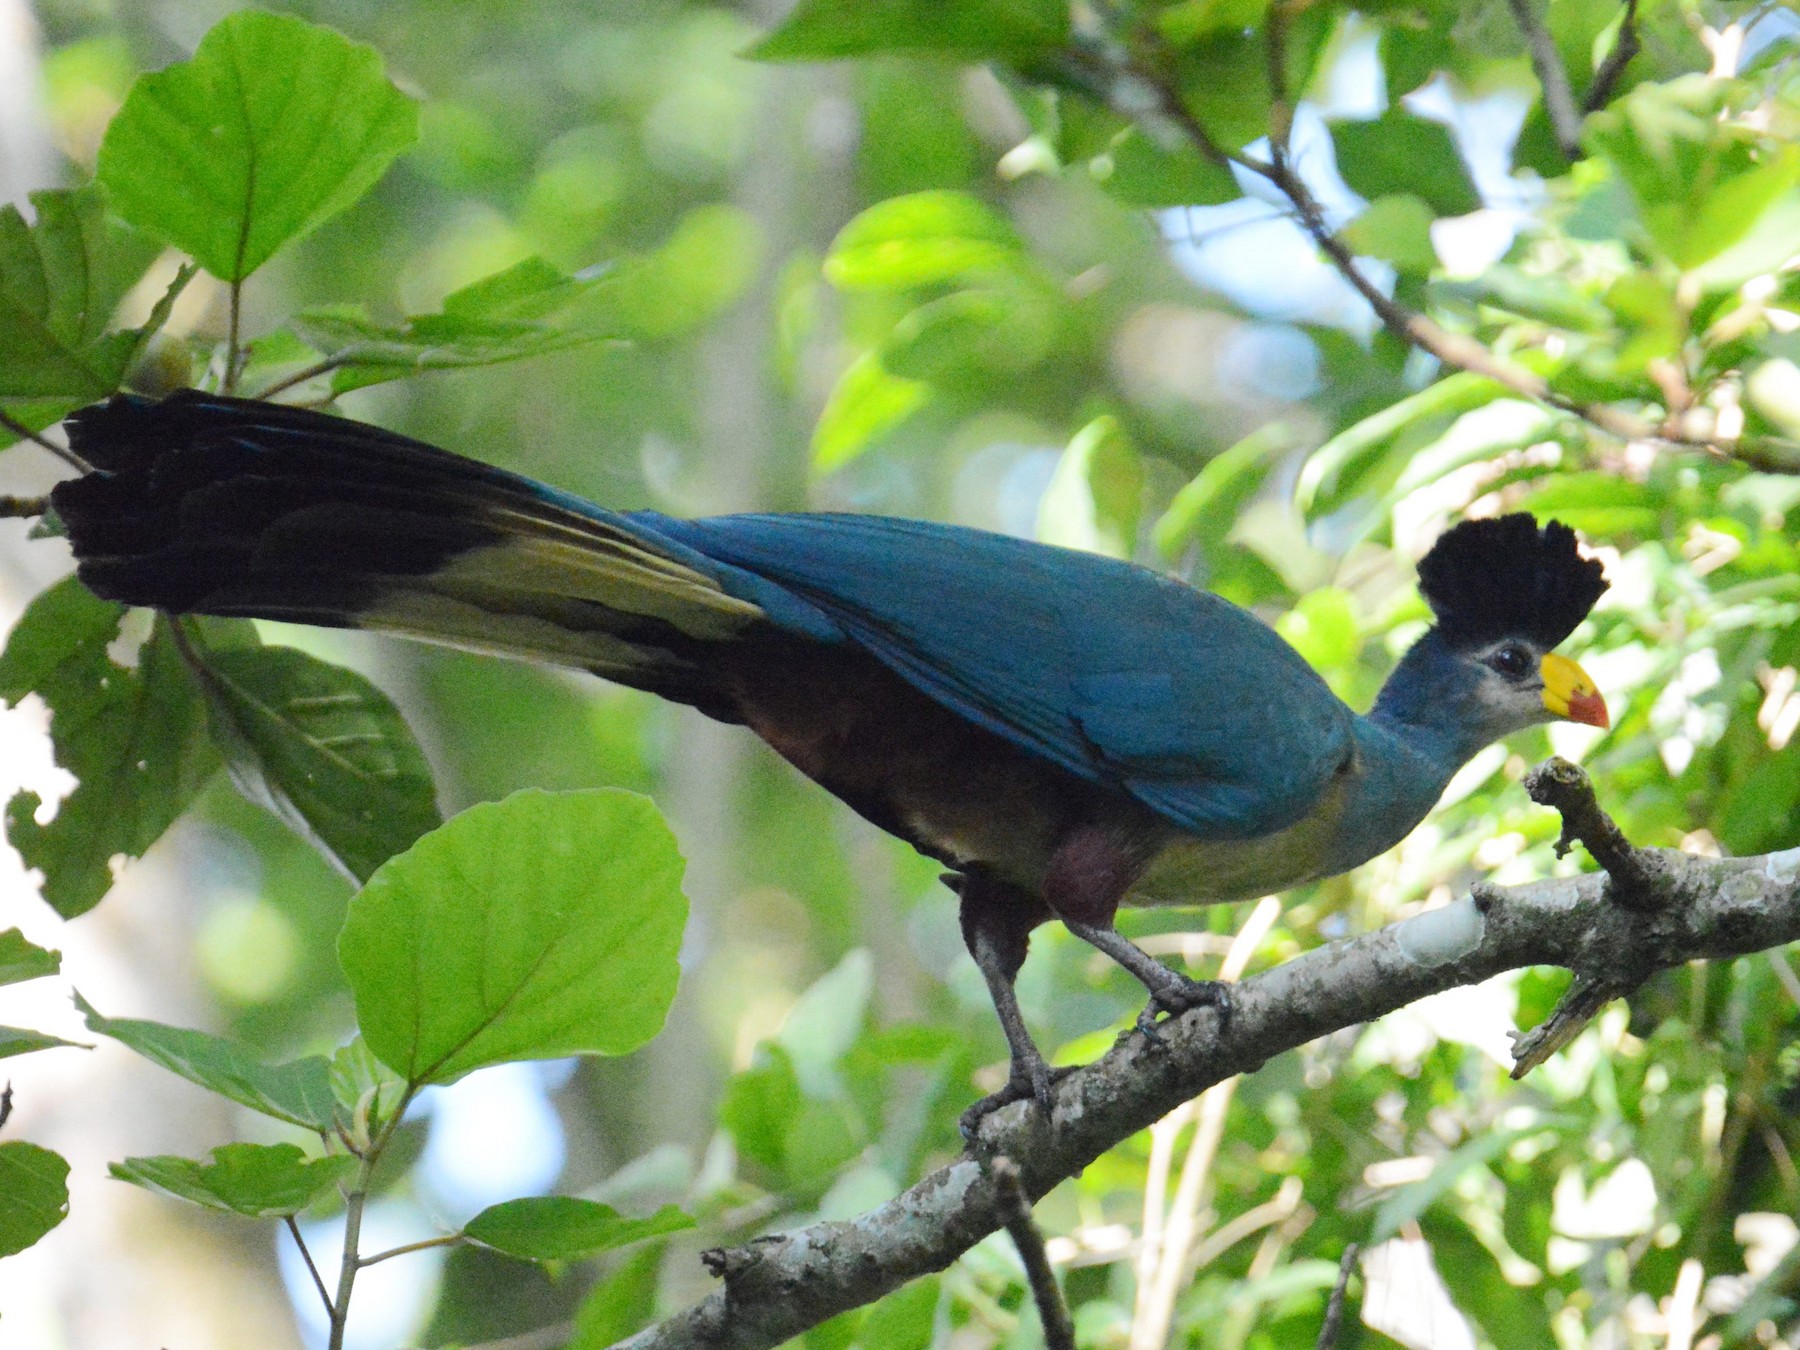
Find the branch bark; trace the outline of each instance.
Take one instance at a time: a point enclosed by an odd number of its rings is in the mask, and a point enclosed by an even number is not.
[[[976,1147],[1017,1160],[1025,1195],[1038,1198],[1119,1143],[1210,1086],[1324,1035],[1382,1016],[1421,998],[1528,965],[1564,965],[1592,983],[1677,966],[1694,959],[1730,959],[1800,939],[1800,853],[1800,848],[1749,859],[1704,859],[1666,850],[1645,850],[1664,874],[1670,903],[1646,911],[1612,901],[1604,872],[1507,888],[1477,887],[1470,896],[1373,933],[1317,949],[1235,986],[1230,1021],[1223,1029],[1211,1008],[1191,1012],[1160,1026],[1161,1046],[1129,1033],[1103,1059],[1059,1082],[1053,1122],[1024,1102],[988,1116]],[[766,1350],[833,1316],[873,1301],[917,1277],[942,1269],[1007,1221],[1010,1210],[990,1167],[966,1153],[894,1199],[853,1220],[821,1222],[714,1255],[710,1265],[724,1285],[704,1301],[621,1343],[626,1350]]]

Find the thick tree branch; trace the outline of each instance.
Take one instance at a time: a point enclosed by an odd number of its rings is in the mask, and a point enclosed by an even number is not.
[[[1214,1084],[1324,1035],[1383,1016],[1420,998],[1525,966],[1564,965],[1590,981],[1635,977],[1700,958],[1729,959],[1800,939],[1800,848],[1756,858],[1719,860],[1652,850],[1666,874],[1672,904],[1645,912],[1608,899],[1609,877],[1596,873],[1504,889],[1480,887],[1469,897],[1365,936],[1316,949],[1236,986],[1229,1026],[1222,1030],[1212,1009],[1196,1010],[1162,1025],[1160,1047],[1129,1033],[1103,1059],[1059,1082],[1053,1125],[1026,1102],[1003,1108],[984,1121],[979,1147],[1018,1160],[1025,1194],[1036,1199],[1134,1133]],[[705,1301],[622,1343],[631,1350],[762,1350],[952,1262],[975,1243],[1005,1225],[1009,1211],[1000,1186],[980,1159],[964,1154],[891,1201],[852,1221],[823,1222],[712,1256],[724,1286]]]

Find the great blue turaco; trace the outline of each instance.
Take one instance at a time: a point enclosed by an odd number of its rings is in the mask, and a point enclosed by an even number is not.
[[[967,947],[985,978],[1011,1051],[1009,1082],[965,1114],[965,1130],[998,1105],[1028,1097],[1050,1104],[1053,1075],[1026,1028],[1013,989],[1033,928],[1052,918],[1123,966],[1150,990],[1140,1026],[1152,1035],[1158,1015],[1223,1001],[1221,987],[1165,968],[1114,928],[1120,904],[1206,904],[1254,897],[1352,869],[1397,843],[1427,814],[1456,770],[1492,740],[1559,717],[1606,727],[1606,706],[1582,668],[1554,652],[1607,588],[1599,561],[1581,556],[1571,529],[1518,514],[1465,521],[1443,534],[1418,565],[1420,588],[1436,619],[1396,665],[1369,714],[1354,713],[1280,636],[1242,608],[1141,566],[968,528],[868,515],[807,513],[679,519],[648,511],[620,512],[375,427],[312,410],[183,390],[158,401],[122,394],[68,418],[71,447],[93,470],[53,490],[84,581],[98,596],[164,610],[377,630],[581,668],[748,727],[797,768],[871,821],[949,867]]]

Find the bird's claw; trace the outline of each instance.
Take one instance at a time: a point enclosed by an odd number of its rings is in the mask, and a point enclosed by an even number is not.
[[[1174,1017],[1198,1007],[1211,1006],[1217,1011],[1221,1030],[1229,1023],[1232,1007],[1229,986],[1221,981],[1199,981],[1170,970],[1168,983],[1152,991],[1150,999],[1136,1020],[1136,1028],[1151,1045],[1163,1046],[1166,1042],[1159,1028],[1162,1017]]]
[[[1048,1119],[1053,1111],[1055,1085],[1075,1070],[1075,1066],[1051,1067],[1040,1059],[1034,1065],[1025,1066],[1015,1065],[1007,1083],[999,1090],[982,1098],[965,1110],[959,1118],[959,1130],[966,1142],[974,1143],[977,1138],[981,1122],[995,1111],[1014,1102],[1026,1100],[1035,1101]]]

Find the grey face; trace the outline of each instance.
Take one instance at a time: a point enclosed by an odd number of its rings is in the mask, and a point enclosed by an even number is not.
[[[1554,720],[1556,715],[1546,704],[1542,663],[1545,652],[1526,639],[1508,638],[1472,650],[1461,657],[1469,669],[1471,681],[1465,707],[1472,723],[1480,725],[1493,740],[1526,728]]]

